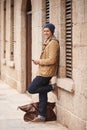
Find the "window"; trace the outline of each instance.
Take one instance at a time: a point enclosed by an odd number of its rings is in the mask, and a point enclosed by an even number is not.
[[[72,78],[72,0],[66,0],[66,77],[68,78]]]
[[[49,23],[50,15],[50,10],[49,12],[50,6],[49,0],[46,0],[46,23]]]
[[[3,47],[4,51],[3,49],[4,53],[4,56],[3,56],[5,60],[6,56],[6,0],[4,0],[4,43]]]
[[[10,60],[13,61],[14,61],[14,0],[11,0],[11,38],[10,51]]]

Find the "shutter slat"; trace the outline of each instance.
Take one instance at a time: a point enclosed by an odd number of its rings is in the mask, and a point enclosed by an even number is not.
[[[49,22],[50,15],[49,12],[50,14],[49,7],[50,9],[49,0],[46,0],[46,23],[50,23]]]
[[[71,78],[72,78],[72,4],[71,0],[66,0],[66,77]]]

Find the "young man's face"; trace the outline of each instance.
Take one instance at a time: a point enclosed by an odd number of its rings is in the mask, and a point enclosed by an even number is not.
[[[44,28],[44,35],[46,39],[47,39],[52,36],[52,33],[49,28]]]

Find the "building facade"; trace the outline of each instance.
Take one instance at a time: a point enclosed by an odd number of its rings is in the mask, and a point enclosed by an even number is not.
[[[69,128],[69,130],[87,130],[87,0],[0,0],[0,76],[2,80],[17,90],[22,93],[26,92],[29,84],[35,75],[36,73],[37,67],[33,65],[31,60],[34,59],[39,58],[40,53],[43,40],[43,35],[42,28],[44,24],[49,22],[54,23],[56,27],[55,34],[59,41],[60,45],[60,56],[59,71],[58,78],[56,79],[59,89],[58,101],[56,99],[57,113],[58,121],[62,124]],[[52,100],[54,98],[52,94],[49,95]],[[52,82],[54,82],[54,78],[53,80]]]

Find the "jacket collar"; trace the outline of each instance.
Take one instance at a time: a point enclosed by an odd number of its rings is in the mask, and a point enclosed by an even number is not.
[[[57,40],[54,34],[53,36],[48,38],[48,39],[45,40],[43,44],[46,46],[51,40]]]
[[[53,34],[53,36],[45,40],[42,47],[42,53],[43,53],[46,47],[49,43],[51,40],[57,40],[55,36]]]

